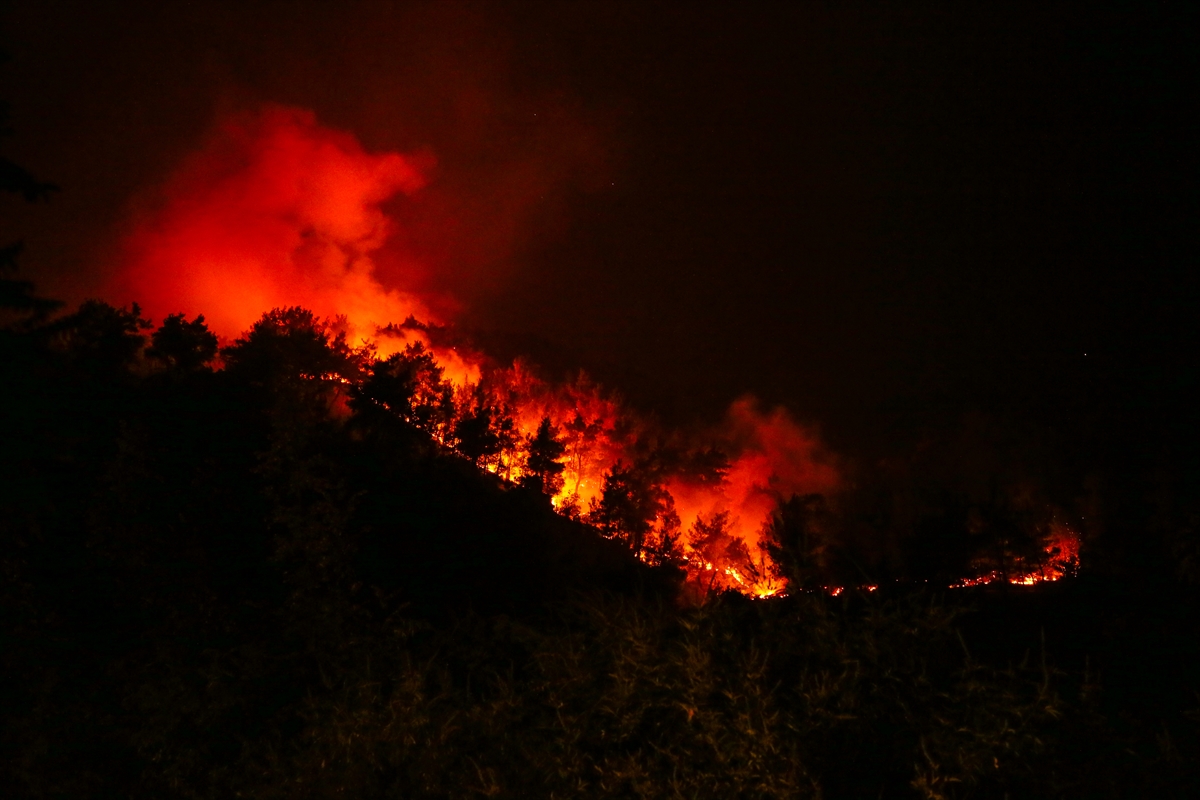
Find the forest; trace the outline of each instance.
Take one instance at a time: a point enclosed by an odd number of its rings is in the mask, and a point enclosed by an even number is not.
[[[5,278],[0,536],[3,703],[0,780],[7,797],[1068,797],[1192,797],[1200,784],[1200,717],[1195,538],[1184,522],[1164,524],[1161,506],[1125,504],[1134,534],[1085,537],[1072,554],[1052,545],[1046,515],[995,480],[983,495],[903,485],[894,472],[866,478],[836,496],[778,496],[757,562],[784,590],[763,598],[703,579],[705,558],[756,560],[738,549],[719,514],[680,531],[660,480],[671,463],[701,464],[719,482],[723,454],[651,438],[635,463],[613,465],[588,508],[555,507],[571,440],[547,418],[523,438],[482,385],[456,391],[420,343],[385,358],[349,345],[337,324],[299,308],[274,309],[224,348],[199,317],[169,316],[156,328],[138,310],[91,300],[65,316],[15,277]],[[520,454],[519,479],[497,468],[504,449]]]

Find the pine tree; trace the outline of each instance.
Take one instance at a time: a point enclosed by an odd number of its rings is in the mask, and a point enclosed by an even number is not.
[[[588,521],[610,536],[623,538],[635,554],[640,554],[647,536],[658,518],[664,503],[661,487],[656,486],[647,472],[634,465],[625,466],[619,459],[605,476],[600,499],[595,503],[588,516]]]
[[[501,448],[501,439],[496,429],[495,410],[488,402],[482,388],[477,386],[471,394],[470,402],[462,409],[459,417],[454,424],[453,431],[457,450],[478,466],[486,464],[487,459],[498,454]]]
[[[201,314],[188,323],[185,314],[169,314],[151,338],[151,345],[146,352],[147,356],[161,362],[167,367],[183,372],[194,372],[202,368],[216,356],[219,340],[208,328]]]
[[[558,431],[548,416],[542,419],[535,435],[527,438],[528,455],[525,472],[521,480],[522,484],[553,497],[560,492],[564,484],[563,474],[565,467],[561,460],[566,452],[566,446],[558,437]]]

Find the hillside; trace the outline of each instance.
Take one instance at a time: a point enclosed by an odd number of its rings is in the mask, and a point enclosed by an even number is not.
[[[1077,578],[1040,586],[947,590],[901,581],[872,592],[803,592],[762,601],[733,593],[681,594],[683,569],[645,564],[623,540],[555,512],[539,487],[503,481],[368,394],[324,360],[346,356],[328,336],[247,337],[221,351],[222,369],[210,368],[217,344],[199,327],[175,343],[160,335],[149,341],[136,313],[95,304],[59,321],[3,333],[2,660],[4,714],[0,782],[6,796],[503,797],[971,797],[1186,796],[1198,786],[1196,593]]]

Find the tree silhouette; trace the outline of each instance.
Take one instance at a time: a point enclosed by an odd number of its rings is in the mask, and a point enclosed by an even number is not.
[[[51,193],[60,189],[56,185],[39,180],[24,168],[0,155],[0,191],[20,194],[28,202],[35,202],[42,199],[47,199]],[[8,123],[10,114],[8,104],[0,100],[0,136],[7,136],[13,133]],[[7,60],[7,55],[0,50],[0,62]]]
[[[49,315],[62,306],[60,302],[35,296],[32,282],[5,277],[3,273],[16,271],[17,259],[23,249],[23,243],[19,241],[0,248],[0,312],[5,312],[0,322],[8,324],[16,320],[25,326],[41,324]],[[59,189],[56,185],[39,180],[22,167],[0,155],[0,192],[19,194],[29,203],[48,198],[51,193]],[[12,131],[8,125],[9,112],[7,103],[0,102],[0,136],[10,135]],[[6,55],[0,50],[0,62],[6,60]]]
[[[59,301],[38,297],[34,292],[34,284],[30,281],[6,277],[2,277],[5,272],[15,272],[17,268],[17,258],[23,249],[23,243],[18,242],[0,249],[0,310],[4,315],[0,320],[0,324],[11,324],[21,327],[33,327],[42,323],[55,311],[64,305]]]
[[[274,308],[256,322],[249,331],[221,352],[229,373],[257,385],[272,386],[302,382],[318,385],[325,382],[336,383],[358,380],[365,371],[370,352],[353,349],[347,344],[345,334],[328,321],[316,317],[312,311],[299,307]]]
[[[207,327],[201,314],[189,323],[183,313],[167,316],[151,337],[151,345],[146,351],[147,356],[160,362],[169,368],[185,373],[200,370],[215,357],[218,349],[218,339]]]
[[[664,533],[669,537],[678,537],[678,520],[671,495],[655,481],[654,471],[641,464],[626,465],[619,459],[605,475],[599,501],[593,501],[593,506],[588,513],[588,522],[609,536],[624,540],[635,555],[641,555],[652,531],[658,530],[660,541]],[[673,547],[668,547],[673,554]]]
[[[623,538],[635,554],[640,554],[647,536],[650,532],[664,507],[664,493],[661,487],[657,486],[648,470],[642,469],[635,465],[625,465],[619,459],[605,475],[600,498],[588,515],[588,521],[610,536]]]
[[[781,503],[765,529],[765,548],[777,566],[778,576],[787,580],[790,586],[810,589],[824,585],[830,577],[829,570],[832,553],[830,547],[833,519],[822,494],[797,495],[793,494],[789,499]]]
[[[40,181],[23,168],[6,158],[0,156],[0,190],[20,194],[27,202],[34,202],[44,199],[48,199],[50,194],[60,188],[53,184]],[[6,114],[4,107],[0,104],[0,125],[3,125]]]
[[[649,534],[645,548],[645,554],[648,561],[653,564],[671,564],[678,565],[682,560],[684,555],[681,540],[681,522],[672,495],[665,491],[659,491],[660,501],[656,521]]]
[[[521,480],[522,484],[552,497],[556,496],[561,490],[564,484],[563,474],[565,467],[561,460],[565,454],[566,446],[558,439],[558,431],[548,416],[542,419],[535,434],[527,439],[528,455],[524,474]]]
[[[112,374],[132,367],[145,342],[143,332],[151,328],[151,323],[142,317],[139,306],[134,302],[129,309],[117,308],[98,300],[87,300],[75,313],[54,322],[47,329],[53,348],[64,354],[85,371],[95,374]]]
[[[684,454],[674,472],[690,482],[697,483],[707,486],[717,486],[724,482],[730,468],[730,463],[727,455],[722,451],[714,447],[709,447],[691,450]]]
[[[911,578],[927,580],[942,585],[949,585],[968,575],[973,554],[978,544],[977,538],[970,534],[968,522],[970,504],[967,498],[958,493],[943,492],[930,511],[915,520],[910,533],[903,542],[906,575]]]
[[[471,393],[468,403],[463,403],[453,429],[456,449],[478,466],[486,463],[487,459],[500,453],[502,441],[497,429],[505,420],[496,420],[497,412],[489,403],[485,393],[480,386],[476,386]]]

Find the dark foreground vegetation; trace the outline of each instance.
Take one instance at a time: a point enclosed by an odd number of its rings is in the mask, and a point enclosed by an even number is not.
[[[0,792],[6,797],[978,797],[1192,797],[1200,790],[1197,594],[1173,576],[1154,582],[1109,573],[1032,588],[935,589],[914,579],[833,598],[815,591],[761,602],[730,594],[680,603],[681,570],[644,565],[624,544],[554,513],[538,487],[506,485],[333,376],[349,367],[328,330],[301,315],[286,326],[264,325],[223,353],[224,370],[210,369],[217,343],[198,322],[172,317],[153,336],[137,314],[94,303],[54,323],[32,316],[2,332],[3,452],[0,461]]]

